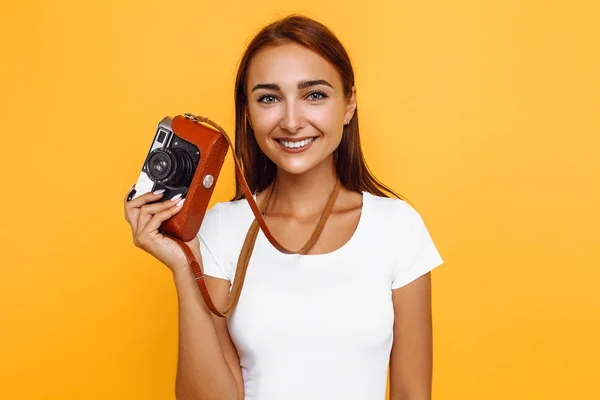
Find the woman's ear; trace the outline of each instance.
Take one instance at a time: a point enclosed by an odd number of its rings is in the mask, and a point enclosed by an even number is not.
[[[356,97],[356,89],[353,85],[351,94],[348,98],[346,102],[345,119],[343,120],[348,121],[346,124],[351,120],[353,116],[357,106]]]

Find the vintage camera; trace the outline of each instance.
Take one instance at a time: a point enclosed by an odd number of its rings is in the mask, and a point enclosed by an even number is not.
[[[181,210],[161,224],[160,231],[165,234],[184,241],[189,241],[197,234],[207,209],[225,158],[229,148],[232,144],[225,131],[217,124],[205,117],[187,113],[185,114],[162,118],[158,126],[135,187],[128,196],[127,200],[130,201],[148,192],[164,189],[166,193],[154,202],[168,201],[179,193],[186,199]]]
[[[134,190],[130,194],[127,200],[132,200],[148,192],[164,189],[166,193],[157,201],[165,201],[178,194],[182,194],[181,198],[185,198],[187,194],[201,157],[200,150],[195,144],[180,137],[174,132],[171,125],[172,119],[166,116],[159,123],[149,151],[147,155]]]

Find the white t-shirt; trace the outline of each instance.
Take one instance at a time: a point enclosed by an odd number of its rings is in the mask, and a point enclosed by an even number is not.
[[[420,215],[406,201],[380,197],[364,192],[362,213],[357,227],[350,241],[334,252],[318,255],[291,255],[281,253],[270,244],[261,230],[257,238],[238,305],[228,319],[229,333],[239,353],[245,388],[245,400],[369,400],[385,398],[388,365],[393,338],[394,313],[391,290],[404,286],[444,262],[441,258]],[[238,258],[248,229],[254,217],[246,199],[237,201],[218,203],[207,212],[199,233],[203,263],[206,275],[233,281]]]

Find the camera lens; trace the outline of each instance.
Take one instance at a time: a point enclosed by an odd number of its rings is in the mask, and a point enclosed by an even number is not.
[[[184,149],[178,149],[160,148],[153,151],[149,156],[147,162],[147,172],[150,179],[155,182],[163,185],[172,187],[185,186],[189,186],[194,172],[193,160],[189,154]]]
[[[167,177],[173,170],[173,163],[174,161],[170,155],[166,152],[160,149],[151,154],[148,159],[147,166],[148,173],[150,177],[153,181],[158,181],[163,179]]]

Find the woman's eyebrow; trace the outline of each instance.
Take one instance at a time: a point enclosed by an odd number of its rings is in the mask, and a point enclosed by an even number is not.
[[[254,92],[255,90],[262,89],[276,90],[279,91],[280,89],[279,85],[271,83],[267,84],[258,84],[253,87],[251,91]]]
[[[330,87],[333,88],[333,87],[328,81],[324,80],[305,80],[298,83],[298,88],[300,89],[304,89],[312,86],[321,85],[325,85]]]
[[[334,88],[328,81],[324,80],[303,80],[297,84],[298,89],[304,89],[312,86],[321,85],[325,85]],[[280,91],[281,89],[279,85],[272,83],[263,83],[255,85],[252,89],[252,92],[256,90],[261,89],[275,90]]]

